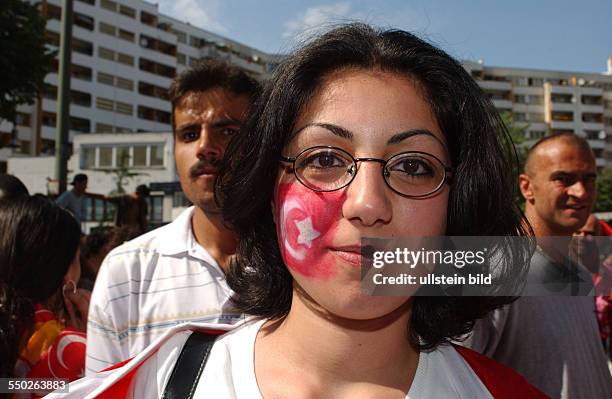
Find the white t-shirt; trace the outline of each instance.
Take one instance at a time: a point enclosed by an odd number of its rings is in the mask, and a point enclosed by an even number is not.
[[[91,299],[88,318],[86,368],[87,376],[119,362],[136,356],[150,344],[176,325],[189,322],[233,324],[245,318],[233,308],[229,299],[232,293],[225,280],[225,275],[216,262],[203,247],[199,245],[193,236],[191,224],[193,207],[183,212],[174,222],[152,231],[116,248],[107,255],[99,271]]]
[[[195,392],[194,398],[253,399],[263,399],[257,384],[254,367],[254,348],[256,335],[265,320],[258,319],[248,322],[221,337],[214,345]],[[441,345],[434,351],[420,353],[418,366],[413,382],[406,398],[411,399],[451,398],[492,399],[491,394],[459,353],[451,345]],[[166,373],[158,373],[158,389],[164,387],[169,377]],[[187,338],[178,336],[174,339],[180,341]],[[177,345],[170,339],[168,346]]]

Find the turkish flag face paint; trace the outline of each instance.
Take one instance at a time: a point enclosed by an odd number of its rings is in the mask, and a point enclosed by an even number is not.
[[[308,277],[326,279],[332,277],[335,273],[335,266],[336,260],[328,249],[332,245],[338,222],[341,218],[341,209],[346,197],[345,190],[321,193],[309,189],[298,182],[278,184],[275,195],[277,232],[281,254],[286,265],[296,272]]]

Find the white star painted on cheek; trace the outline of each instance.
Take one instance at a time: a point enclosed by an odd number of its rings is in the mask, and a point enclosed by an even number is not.
[[[303,244],[310,248],[312,240],[313,240],[320,236],[321,234],[313,228],[311,218],[307,217],[301,221],[294,221],[300,233],[297,239],[297,244]]]

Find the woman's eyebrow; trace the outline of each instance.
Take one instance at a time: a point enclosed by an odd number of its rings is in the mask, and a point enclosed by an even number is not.
[[[393,135],[387,142],[387,144],[397,144],[408,138],[419,135],[424,135],[432,137],[444,146],[444,143],[435,135],[431,131],[427,129],[412,129],[407,131],[406,131]]]
[[[314,126],[323,128],[329,131],[335,135],[345,139],[352,140],[353,138],[353,133],[346,129],[342,127],[333,124],[327,123],[309,123],[299,129],[292,134],[292,138],[294,136],[306,128]]]

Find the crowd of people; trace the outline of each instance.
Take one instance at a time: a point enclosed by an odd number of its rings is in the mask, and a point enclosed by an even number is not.
[[[263,85],[238,68],[217,60],[203,60],[175,78],[170,89],[175,163],[183,192],[193,204],[171,223],[133,238],[122,223],[110,233],[80,235],[78,198],[86,191],[87,176],[75,174],[71,194],[63,194],[56,204],[40,196],[30,196],[15,178],[2,175],[0,207],[0,377],[47,377],[71,379],[69,392],[49,394],[49,398],[194,397],[237,398],[612,398],[612,379],[605,350],[610,350],[610,302],[606,252],[585,251],[584,236],[606,234],[607,223],[590,218],[596,195],[596,164],[587,141],[573,134],[551,135],[539,141],[530,149],[523,173],[516,177],[515,149],[504,124],[491,103],[461,64],[439,49],[409,33],[397,30],[379,30],[364,24],[346,24],[318,36],[288,55]],[[364,256],[363,237],[391,238],[403,236],[494,236],[526,239],[521,246],[508,239],[498,246],[495,257],[505,266],[496,275],[509,293],[518,288],[571,282],[580,277],[588,292],[565,292],[565,285],[555,295],[503,296],[372,296],[362,291],[360,267]],[[140,202],[149,192],[141,188],[123,202],[135,205],[121,217],[147,230]],[[514,201],[517,188],[525,199],[524,213]]]

